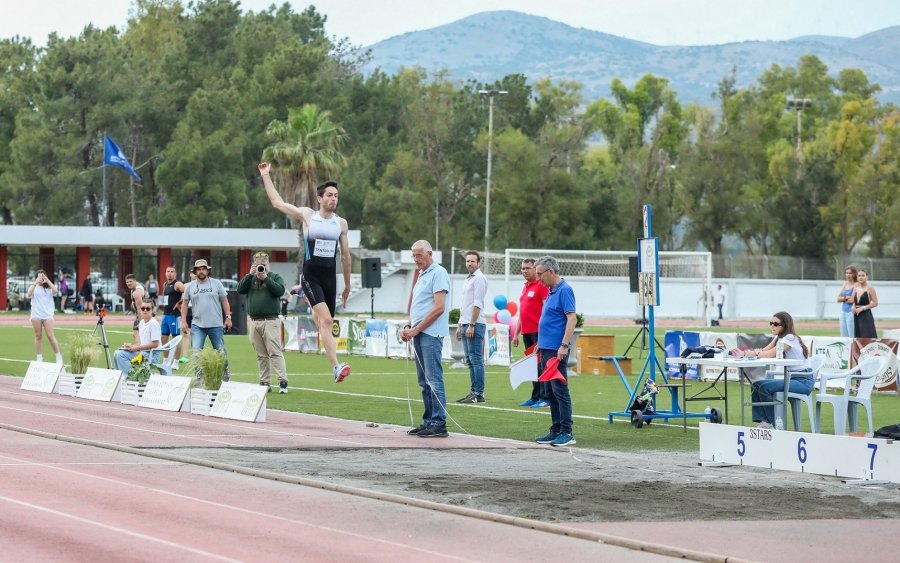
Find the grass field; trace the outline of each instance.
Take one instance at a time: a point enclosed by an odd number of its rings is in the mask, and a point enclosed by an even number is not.
[[[333,382],[329,363],[324,356],[288,352],[286,358],[291,389],[287,395],[269,394],[269,408],[356,420],[403,425],[418,425],[421,415],[421,395],[412,361],[383,359],[354,356],[344,358],[353,368],[352,375],[340,385]],[[619,376],[582,375],[570,378],[578,446],[630,451],[656,449],[690,451],[698,448],[697,419],[688,421],[688,432],[683,432],[680,418],[635,429],[623,417],[608,425],[608,412],[625,410],[628,396]],[[455,400],[465,395],[469,388],[468,370],[450,369],[445,365],[445,380],[449,411],[448,429],[452,432],[527,440],[544,434],[550,422],[549,409],[522,408],[517,405],[530,395],[530,382],[513,391],[510,387],[507,368],[488,367],[486,375],[486,403],[478,405],[458,405]],[[0,326],[0,374],[23,376],[33,355],[33,332],[24,317],[21,326]],[[233,380],[249,382],[258,382],[255,356],[246,336],[225,336]],[[873,396],[875,427],[897,422],[900,412],[900,398],[894,395]],[[592,328],[587,329],[587,334],[615,334],[617,353],[623,353],[637,331],[633,328]],[[740,422],[740,387],[729,383],[729,421],[735,424]],[[112,351],[131,337],[129,327],[110,327],[107,332]],[[92,325],[88,328],[57,327],[56,334],[63,348],[67,337],[77,331],[92,332]],[[722,408],[721,401],[699,401],[688,406],[691,412],[702,411],[705,406]],[[826,433],[832,432],[832,412],[826,407],[822,424]],[[665,390],[660,396],[658,408],[668,409],[672,404]],[[803,330],[804,334],[834,335],[832,330]],[[635,359],[633,364],[637,373],[644,361]],[[53,357],[45,338],[45,357]],[[106,367],[102,357],[93,365]],[[734,332],[735,328],[722,328],[722,332]]]

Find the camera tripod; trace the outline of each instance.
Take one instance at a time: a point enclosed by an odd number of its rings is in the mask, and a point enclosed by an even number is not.
[[[109,348],[107,336],[105,328],[105,321],[106,311],[105,306],[97,308],[96,314],[98,318],[94,331],[92,332],[92,336],[96,336],[99,331],[99,338],[98,345],[103,347],[105,355],[107,369],[111,369],[112,365]]]
[[[635,335],[631,342],[626,349],[625,354],[627,356],[631,349],[637,346],[637,342],[640,337],[639,353],[638,357],[643,357],[644,352],[650,349],[652,343],[648,346],[649,329],[647,328],[648,322],[646,314],[646,306],[642,306],[642,319],[634,321],[642,326]],[[665,349],[658,339],[654,338],[655,343],[659,348],[665,358]]]

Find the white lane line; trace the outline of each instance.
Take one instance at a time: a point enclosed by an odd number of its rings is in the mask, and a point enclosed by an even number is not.
[[[0,500],[12,504],[50,514],[117,533],[184,551],[196,555],[216,560],[239,563],[241,561],[191,547],[182,543],[176,543],[157,537],[110,525],[100,521],[85,518],[50,508],[0,495]]]
[[[55,464],[48,464],[37,462],[29,462],[10,456],[0,454],[0,458],[14,459],[19,462],[67,473],[93,480],[101,481],[125,487],[129,496],[134,496],[135,488],[163,496],[173,497],[180,500],[189,501],[267,519],[272,519],[291,524],[303,526],[315,530],[328,532],[409,550],[448,560],[469,562],[473,560],[434,551],[405,543],[380,538],[347,530],[322,525],[245,508],[231,504],[217,502],[134,483],[65,468]],[[237,561],[206,552],[194,549],[182,544],[176,544],[160,539],[83,518],[0,495],[0,499],[31,508],[41,510],[89,524],[94,524],[109,529],[151,541],[157,541],[169,546],[182,548],[196,553],[227,561]],[[419,510],[415,507],[407,507],[413,510]]]

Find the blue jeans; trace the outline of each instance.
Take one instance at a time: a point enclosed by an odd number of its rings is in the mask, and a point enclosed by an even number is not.
[[[775,400],[776,394],[784,391],[784,381],[780,379],[766,379],[752,383],[752,402],[770,402]],[[793,393],[809,395],[816,384],[811,374],[807,369],[807,371],[791,372],[791,378],[788,392]],[[766,406],[752,406],[752,419],[757,422],[763,421],[775,424],[774,404]]]
[[[441,360],[443,344],[443,338],[431,336],[423,332],[413,338],[413,343],[416,359],[416,368],[419,384],[422,390],[424,409],[422,422],[424,426],[446,424],[446,401]]]
[[[568,383],[558,380],[543,382],[543,393],[550,405],[552,423],[549,431],[559,433],[572,434],[573,427],[572,406]],[[539,349],[539,374],[543,374],[547,360],[556,356],[558,350]],[[558,363],[558,371],[567,379],[568,353],[566,358]]]
[[[850,311],[846,312],[842,309],[840,313],[840,335],[843,337],[848,337],[853,338],[855,334],[854,314]]]
[[[224,342],[224,327],[212,327],[204,328],[192,323],[191,328],[191,346],[194,351],[200,351],[204,346],[205,340],[208,335],[211,344],[214,349],[221,351],[226,355],[225,366],[225,372],[228,373],[228,367],[227,352]]]
[[[485,324],[475,323],[472,339],[465,337],[470,324],[462,324],[461,328],[463,349],[469,365],[469,372],[471,383],[471,392],[478,395],[483,395],[485,386],[484,349],[484,341],[486,326]]]
[[[114,362],[115,368],[122,372],[127,379],[127,377],[132,367],[131,360],[139,354],[144,353],[145,362],[152,364],[156,362],[158,358],[158,352],[151,353],[147,351],[130,352],[123,349],[117,349],[114,355]]]

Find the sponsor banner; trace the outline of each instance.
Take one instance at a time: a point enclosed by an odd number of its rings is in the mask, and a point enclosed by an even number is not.
[[[809,349],[810,356],[817,355],[825,356],[826,360],[819,372],[824,374],[839,372],[850,368],[853,344],[853,339],[848,337],[813,336],[808,341],[804,336],[804,341]],[[829,388],[842,388],[844,384],[844,379],[833,379],[826,382]]]
[[[52,393],[56,387],[57,382],[64,366],[56,363],[31,361],[25,376],[19,389],[48,393]]]
[[[898,389],[898,340],[858,338],[854,340],[852,353],[854,365],[870,357],[879,356],[888,358],[887,366],[876,377],[874,392],[889,392],[896,393]]]
[[[315,352],[318,348],[318,336],[317,329],[313,320],[310,316],[304,315],[286,318],[283,324],[287,335],[287,342],[284,347],[285,350],[304,352]]]
[[[666,357],[680,357],[682,352],[688,348],[694,348],[700,345],[700,335],[698,332],[678,331],[666,331],[664,338],[664,345]],[[682,377],[681,368],[683,366],[667,363],[666,370],[668,377]],[[689,379],[697,379],[699,375],[698,365],[687,365],[686,370],[685,377]]]
[[[726,355],[729,351],[737,347],[737,333],[725,333],[706,331],[699,332],[700,338],[700,345],[703,346],[725,349],[722,355]],[[700,379],[707,381],[715,380],[722,373],[722,368],[715,366],[700,366]],[[727,368],[727,376],[730,381],[738,381],[738,368]]]
[[[348,352],[349,319],[345,318],[333,318],[331,333],[334,339],[336,348],[336,354],[348,354]],[[317,350],[321,353],[324,353],[324,343],[322,339],[319,339]]]
[[[366,351],[366,321],[362,320],[350,319],[348,325],[348,334],[347,338],[348,342],[348,350],[351,355],[365,355]]]
[[[411,342],[409,345],[401,339],[401,332],[405,326],[410,322],[406,320],[387,320],[387,356],[393,358],[407,358],[411,357]]]
[[[153,374],[150,378],[138,406],[148,408],[177,412],[190,412],[190,401],[188,397],[188,393],[192,383],[193,377],[175,376],[166,376]]]
[[[485,357],[485,365],[491,365],[510,366],[510,330],[507,324],[486,324],[485,343],[486,350]]]
[[[118,370],[88,367],[81,385],[75,397],[107,402],[120,399],[120,387],[122,376],[122,372]]]
[[[387,357],[388,327],[386,320],[376,319],[365,320],[365,355],[375,357]]]
[[[267,390],[261,385],[230,381],[223,382],[220,388],[209,414],[210,416],[252,422],[265,422]]]

